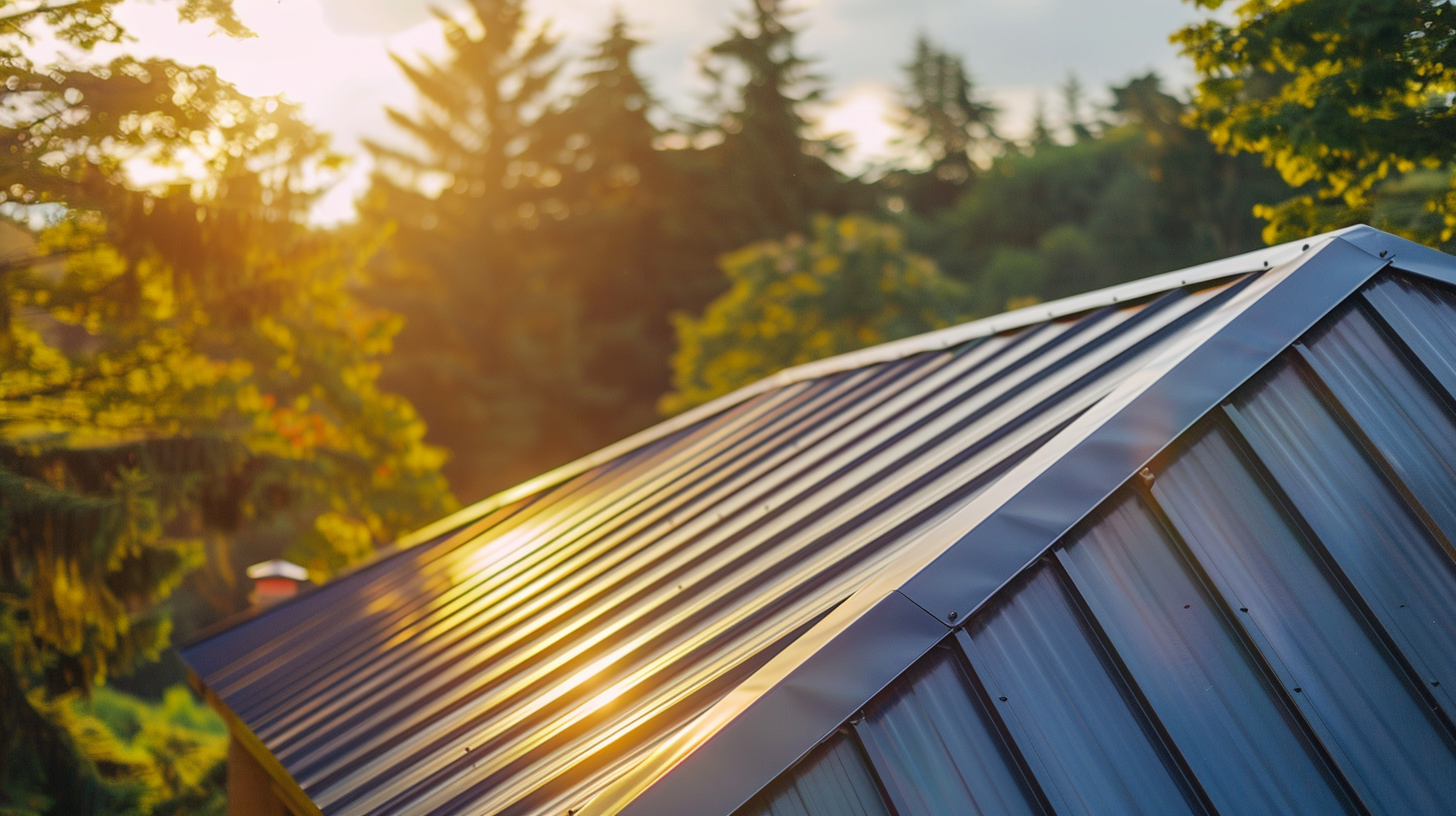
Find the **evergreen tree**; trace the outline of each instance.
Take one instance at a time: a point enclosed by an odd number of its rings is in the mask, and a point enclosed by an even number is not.
[[[1050,147],[1058,143],[1047,116],[1045,99],[1039,94],[1034,101],[1032,124],[1027,145],[1033,153],[1038,149]]]
[[[822,82],[796,48],[797,29],[789,23],[790,12],[781,0],[751,0],[749,9],[730,27],[728,38],[710,47],[704,69],[716,88],[716,127],[724,141],[710,151],[715,177],[709,188],[713,200],[705,202],[720,218],[731,239],[727,246],[739,246],[749,241],[808,231],[814,213],[842,213],[868,205],[867,191],[841,179],[827,160],[840,149],[832,140],[809,138],[804,106],[822,99]]]
[[[900,190],[913,212],[925,215],[940,211],[952,205],[978,171],[977,160],[987,161],[1001,152],[1002,143],[993,126],[998,109],[988,101],[980,98],[962,59],[939,48],[923,34],[916,39],[914,57],[904,68],[907,80],[902,101],[905,113],[901,124],[915,150],[931,160],[927,172],[899,172],[887,178],[881,183]]]
[[[440,62],[396,60],[420,96],[420,110],[412,115],[391,109],[389,115],[411,142],[406,148],[369,143],[378,169],[364,208],[366,220],[394,233],[378,265],[371,299],[405,316],[405,325],[384,381],[419,405],[435,442],[452,450],[446,472],[463,498],[476,499],[563,462],[584,448],[583,429],[576,421],[575,405],[592,390],[582,385],[580,347],[573,333],[580,305],[568,282],[557,276],[539,227],[569,214],[556,189],[563,177],[553,158],[563,145],[546,143],[535,120],[550,103],[548,93],[557,73],[554,38],[545,30],[530,30],[523,0],[471,0],[462,19],[439,13],[448,53]]]
[[[1065,119],[1068,130],[1074,142],[1084,141],[1093,137],[1093,122],[1085,114],[1086,103],[1084,90],[1081,82],[1074,74],[1070,73],[1061,87]]]
[[[543,142],[562,146],[552,159],[562,181],[551,189],[566,217],[545,221],[540,228],[544,246],[549,247],[557,296],[577,302],[572,331],[585,392],[573,422],[583,430],[582,451],[607,444],[651,424],[656,418],[655,399],[668,388],[667,360],[673,346],[669,315],[676,310],[699,308],[716,280],[692,271],[708,266],[674,199],[682,185],[678,166],[655,144],[661,134],[649,117],[655,101],[631,62],[640,43],[629,35],[627,22],[618,14],[587,60],[579,88],[566,105],[546,116],[537,128]]]

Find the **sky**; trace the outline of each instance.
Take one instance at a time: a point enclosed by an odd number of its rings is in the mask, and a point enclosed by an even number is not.
[[[827,104],[820,113],[825,131],[847,133],[853,141],[849,161],[863,166],[886,154],[896,88],[917,32],[965,58],[975,81],[1003,110],[1003,131],[1015,135],[1026,128],[1039,95],[1054,113],[1066,78],[1074,73],[1096,101],[1108,86],[1155,69],[1175,89],[1191,83],[1191,72],[1167,37],[1199,16],[1190,4],[1176,0],[799,0],[800,49],[827,80]],[[208,25],[178,25],[173,4],[133,2],[122,7],[120,17],[136,40],[132,52],[210,65],[251,95],[283,94],[302,105],[307,119],[333,135],[336,149],[355,158],[343,179],[319,204],[314,219],[324,223],[347,220],[368,179],[368,160],[359,146],[361,137],[389,141],[394,131],[384,118],[385,105],[412,111],[414,95],[390,57],[440,54],[440,34],[429,10],[456,0],[233,0],[240,17],[259,36],[238,41],[212,32]],[[550,21],[567,54],[582,54],[601,34],[615,9],[621,8],[644,45],[637,67],[670,110],[689,113],[704,87],[697,71],[699,54],[720,37],[739,3],[720,0],[527,0],[538,22]]]

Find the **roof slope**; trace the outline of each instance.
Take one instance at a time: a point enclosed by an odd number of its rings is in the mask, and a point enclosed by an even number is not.
[[[944,814],[1262,814],[1284,816],[1448,813],[1456,792],[1456,472],[1456,277],[1456,259],[1445,259],[1444,286],[1401,272],[1396,260],[1223,400],[1052,545],[878,694],[845,716],[835,733],[751,800],[738,816],[940,816]]]
[[[184,649],[183,657],[229,713],[259,741],[252,747],[305,794],[296,804],[331,814],[563,813],[589,804],[592,811],[684,812],[683,802],[726,814],[809,749],[985,600],[1176,434],[1384,264],[1341,238],[1324,237],[928,335],[787,372],[461,514],[356,573]],[[1117,426],[1129,407],[1153,399],[1166,407],[1154,428]],[[1156,387],[1179,365],[1207,372],[1185,395],[1163,394]],[[1317,255],[1361,267],[1349,280],[1298,271]],[[766,727],[779,737],[731,769],[716,760],[762,742]],[[1046,478],[1060,468],[1080,473],[1078,485]],[[800,686],[828,670],[846,682]],[[1007,536],[1041,543],[1005,547]],[[969,529],[993,544],[961,540]],[[1108,456],[1109,433],[1121,446]]]

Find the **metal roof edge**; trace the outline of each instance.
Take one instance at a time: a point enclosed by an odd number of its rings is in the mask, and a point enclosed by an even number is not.
[[[1298,254],[1219,309],[1225,314],[1161,355],[976,500],[933,527],[897,561],[897,567],[871,581],[816,627],[754,674],[742,686],[649,755],[637,768],[575,811],[580,816],[669,816],[690,812],[728,815],[815,747],[923,654],[934,627],[914,636],[902,632],[898,671],[888,673],[875,651],[884,640],[872,622],[892,613],[877,608],[890,604],[936,619],[942,634],[960,626],[1158,454],[1386,266],[1394,256],[1361,248],[1383,243],[1385,234],[1362,225],[1283,246],[1300,246]],[[798,742],[748,739],[769,732],[795,735]],[[857,655],[860,663],[840,667],[839,654]],[[742,762],[757,775],[723,772]],[[1444,265],[1456,271],[1456,257]]]
[[[359,566],[370,564],[395,552],[434,539],[506,505],[532,495],[694,425],[761,394],[799,382],[945,348],[1027,326],[1125,302],[1133,301],[1185,286],[1275,267],[1293,260],[1317,242],[1361,230],[1380,232],[1364,225],[1357,225],[1094,291],[983,318],[958,325],[791,367],[658,423],[588,455],[470,505],[396,540]]]
[[[323,816],[322,812],[284,768],[279,760],[230,708],[200,678],[196,673],[189,669],[188,678],[191,685],[224,722],[230,735],[258,765],[273,784],[277,794],[286,799],[286,806],[290,811],[308,816]]]

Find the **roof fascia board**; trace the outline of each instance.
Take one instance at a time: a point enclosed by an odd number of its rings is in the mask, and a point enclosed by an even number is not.
[[[322,812],[285,769],[277,758],[232,710],[206,686],[196,674],[189,669],[188,676],[191,685],[223,720],[230,734],[257,763],[273,784],[274,791],[286,800],[286,806],[293,812],[307,816],[323,816]]]
[[[432,540],[509,504],[532,495],[694,425],[761,394],[804,381],[930,351],[936,351],[1011,330],[1143,298],[1182,287],[1275,267],[1290,262],[1318,243],[1358,230],[1385,235],[1362,224],[1297,241],[1281,244],[1155,276],[1017,310],[797,366],[791,367],[664,421],[595,452],[472,505],[405,536],[379,552],[383,555]]]
[[[577,812],[581,816],[676,816],[681,813],[730,814],[830,734],[953,628],[960,625],[1142,467],[1390,262],[1335,235],[1300,243],[1311,248],[1254,283],[1206,319],[1205,324],[1130,380],[973,502],[928,531],[897,560],[896,568],[872,581],[722,701]],[[908,602],[940,627],[919,623],[891,646],[863,621],[882,621],[892,613],[875,611],[881,605],[904,607]],[[819,652],[856,656],[847,667]]]

